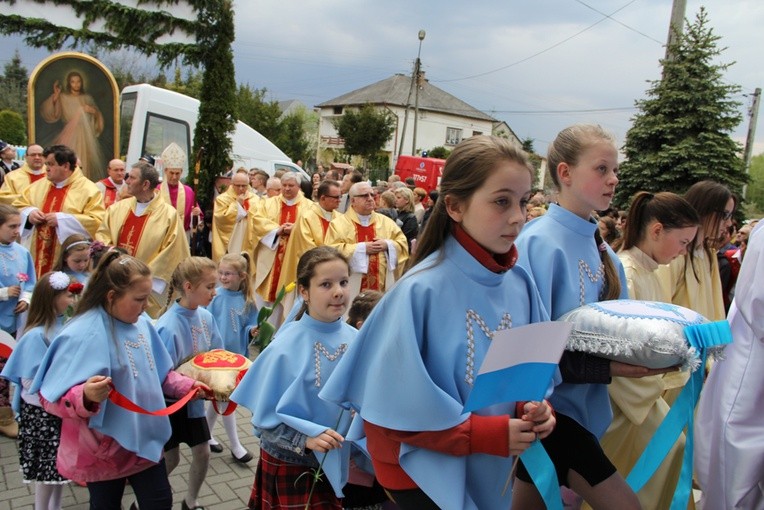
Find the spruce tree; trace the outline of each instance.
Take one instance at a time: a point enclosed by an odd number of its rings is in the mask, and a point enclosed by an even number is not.
[[[232,145],[230,136],[234,129],[237,116],[236,107],[236,88],[232,47],[234,36],[234,24],[232,4],[230,0],[221,0],[207,5],[208,12],[200,12],[200,18],[214,20],[209,27],[209,31],[197,35],[199,46],[204,53],[202,60],[206,65],[201,86],[199,115],[193,141],[194,151],[194,160],[200,169],[198,176],[198,185],[194,179],[194,186],[199,203],[206,208],[211,207],[214,195],[214,181],[216,176],[227,171],[231,164],[230,156]],[[190,173],[195,174],[193,167]]]
[[[722,64],[713,62],[724,50],[716,47],[720,37],[715,35],[709,24],[705,9],[701,8],[693,23],[688,23],[685,32],[678,34],[669,48],[670,58],[662,60],[663,78],[653,82],[646,99],[635,101],[639,111],[633,119],[633,124],[627,134],[624,149],[627,158],[622,165],[616,201],[621,207],[626,207],[632,195],[640,190],[683,192],[696,182],[709,179],[725,184],[734,192],[739,194],[746,179],[742,160],[739,155],[742,147],[729,136],[732,131],[741,121],[740,103],[732,98],[740,91],[740,87],[724,82],[724,73],[732,63]]]

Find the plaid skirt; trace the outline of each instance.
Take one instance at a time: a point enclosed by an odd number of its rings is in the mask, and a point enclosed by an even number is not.
[[[248,506],[250,510],[304,509],[314,480],[314,468],[290,463],[277,459],[261,449],[253,487]],[[308,508],[315,510],[342,510],[342,505],[324,474],[315,486]]]

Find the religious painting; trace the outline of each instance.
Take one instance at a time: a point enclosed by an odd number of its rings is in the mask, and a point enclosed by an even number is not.
[[[60,144],[70,147],[79,159],[81,171],[94,182],[104,178],[109,160],[117,157],[119,147],[118,114],[118,87],[110,71],[98,60],[88,55],[74,52],[66,52],[53,55],[39,63],[32,73],[29,81],[28,110],[29,141],[44,147]]]

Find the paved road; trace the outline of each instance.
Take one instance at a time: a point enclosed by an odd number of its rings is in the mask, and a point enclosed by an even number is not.
[[[256,456],[248,465],[242,465],[233,459],[229,449],[219,454],[212,453],[206,481],[201,491],[199,502],[208,509],[223,510],[238,510],[245,509],[251,491],[259,449],[257,439],[253,438],[249,412],[239,407],[236,412],[238,417],[237,423],[242,444]],[[19,470],[16,442],[0,435],[0,510],[22,509],[29,510],[34,509],[34,496],[32,487],[22,482]],[[181,449],[181,463],[171,476],[170,481],[174,491],[174,508],[180,508],[180,503],[185,493],[190,450],[182,444]],[[89,501],[87,489],[70,483],[65,487],[62,507],[66,509],[87,510]],[[213,432],[216,438],[225,446],[227,438],[219,418]],[[128,509],[133,500],[131,489],[127,487],[122,507]]]

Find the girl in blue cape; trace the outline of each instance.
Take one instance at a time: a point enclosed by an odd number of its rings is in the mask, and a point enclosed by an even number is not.
[[[66,238],[62,244],[61,251],[58,259],[54,268],[56,270],[65,272],[76,281],[86,286],[90,276],[89,272],[90,262],[90,249],[92,242],[90,238],[81,234],[72,234]]]
[[[216,290],[216,295],[206,309],[214,316],[220,329],[225,350],[247,356],[250,341],[257,324],[258,309],[255,304],[254,293],[249,277],[249,258],[246,253],[238,254],[229,253],[222,257],[218,265],[218,278],[221,284]],[[253,459],[252,454],[243,447],[238,436],[235,412],[221,417],[228,437],[233,458],[238,462],[246,464]],[[208,406],[206,413],[208,428],[212,431],[218,415],[213,406]],[[209,441],[211,451],[219,453],[224,449],[213,436]]]
[[[602,239],[591,212],[608,209],[618,182],[618,154],[613,136],[596,125],[575,125],[562,130],[549,147],[548,162],[551,177],[559,191],[559,204],[551,204],[547,213],[529,223],[518,240],[519,262],[532,276],[552,320],[577,307],[602,300],[629,298],[623,267],[615,253]],[[552,434],[542,442],[554,463],[560,483],[571,488],[595,508],[639,509],[639,501],[604,453],[598,441],[610,424],[612,414],[607,388],[612,376],[640,377],[666,372],[674,368],[652,371],[642,367],[611,361],[581,352],[565,351],[559,364],[563,382],[555,388],[551,400],[557,413],[557,426]],[[528,490],[529,499],[516,500],[517,508],[544,508],[536,490]],[[519,466],[516,487],[532,488],[531,481],[521,461]]]
[[[349,304],[349,266],[347,260],[334,248],[323,246],[308,251],[300,258],[297,268],[298,291],[305,301],[296,320],[283,325],[274,340],[257,358],[230,398],[251,410],[253,426],[260,437],[261,452],[249,505],[250,509],[292,508],[341,509],[342,488],[347,480],[351,446],[341,446],[351,420],[351,413],[332,403],[319,399],[318,393],[357,334],[356,330],[341,320]],[[314,481],[314,471],[323,471],[321,478]]]
[[[168,304],[173,303],[156,322],[157,331],[170,355],[174,367],[176,368],[188,359],[200,353],[223,348],[223,343],[214,317],[204,307],[209,305],[216,293],[217,267],[213,261],[204,257],[190,257],[179,263],[171,277]],[[187,493],[182,502],[182,510],[203,509],[197,502],[198,495],[207,473],[210,451],[208,442],[210,438],[203,401],[191,401],[170,417],[172,434],[164,448],[169,475],[180,463],[179,445],[184,442],[191,448],[192,458],[189,468]],[[176,302],[171,301],[175,291],[181,296]]]
[[[487,136],[474,136],[460,143],[448,158],[442,176],[440,197],[421,236],[408,273],[380,301],[360,330],[356,343],[351,347],[320,394],[324,398],[355,410],[362,423],[376,476],[401,509],[509,509],[513,492],[504,490],[515,456],[523,452],[538,437],[545,437],[556,423],[548,403],[505,403],[466,414],[463,409],[495,331],[546,320],[546,315],[534,284],[526,271],[514,265],[518,256],[513,244],[524,224],[533,171],[525,154],[505,139]]]
[[[25,332],[17,344],[0,375],[16,385],[14,409],[19,415],[19,463],[24,483],[35,483],[35,509],[61,508],[62,484],[68,481],[55,469],[61,428],[61,419],[44,411],[38,395],[29,393],[29,389],[51,341],[63,324],[65,310],[74,303],[74,296],[69,290],[71,279],[61,271],[44,275],[37,283],[34,289]]]
[[[140,414],[119,406],[107,399],[112,387],[122,395],[145,409],[156,410],[164,407],[164,393],[179,397],[192,391],[208,390],[207,386],[172,371],[172,361],[155,330],[143,314],[152,288],[151,272],[144,262],[112,250],[104,255],[77,307],[75,315],[53,340],[41,363],[29,392],[38,392],[45,410],[62,418],[61,438],[57,460],[58,471],[67,478],[87,483],[91,508],[119,508],[126,482],[130,482],[141,508],[171,509],[172,493],[163,459],[163,446],[172,433],[166,416]]]
[[[17,242],[21,225],[20,211],[10,205],[0,204],[0,328],[12,337],[16,337],[16,332],[23,330],[23,314],[28,308],[33,287],[36,279],[31,253]],[[0,433],[11,438],[16,438],[18,434],[18,425],[15,420],[10,400],[9,383],[4,379],[0,379]],[[0,356],[0,370],[2,370],[7,358]]]

